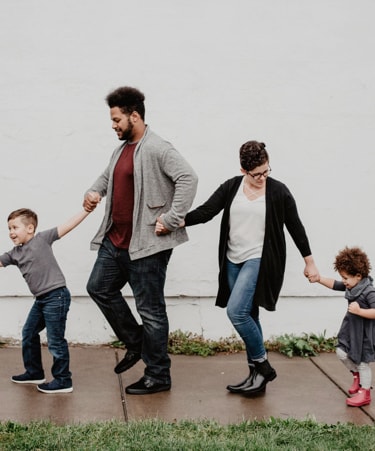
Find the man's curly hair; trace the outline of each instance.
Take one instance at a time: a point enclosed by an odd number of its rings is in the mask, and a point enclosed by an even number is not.
[[[241,146],[239,151],[241,167],[247,172],[268,162],[269,162],[269,156],[265,148],[265,144],[261,142],[255,141],[248,141]]]
[[[367,254],[357,247],[346,247],[338,253],[335,259],[334,266],[335,271],[345,271],[348,275],[353,276],[360,274],[363,278],[368,276],[371,270],[371,265]]]
[[[143,121],[145,118],[145,108],[144,103],[145,97],[143,93],[137,89],[132,87],[124,86],[119,88],[118,88],[107,95],[106,99],[107,103],[110,108],[119,107],[124,114],[130,114],[134,111],[138,112]]]

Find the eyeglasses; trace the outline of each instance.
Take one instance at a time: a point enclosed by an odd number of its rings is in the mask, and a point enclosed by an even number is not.
[[[272,170],[270,166],[267,170],[261,173],[258,173],[252,174],[249,172],[246,173],[252,177],[252,178],[256,180],[260,180],[261,178],[262,177],[267,178],[271,172]]]

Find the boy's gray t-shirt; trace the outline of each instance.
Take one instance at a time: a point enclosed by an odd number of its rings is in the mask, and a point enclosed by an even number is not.
[[[18,266],[32,294],[37,297],[47,293],[57,288],[64,287],[66,284],[65,278],[52,251],[52,243],[59,239],[57,227],[37,233],[30,241],[23,245],[14,247],[11,251],[7,252],[0,256],[0,260],[3,266],[14,265]]]

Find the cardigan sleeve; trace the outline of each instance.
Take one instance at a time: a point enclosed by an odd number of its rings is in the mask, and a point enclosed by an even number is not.
[[[230,181],[226,181],[218,187],[216,191],[210,196],[208,200],[198,207],[187,214],[185,218],[185,226],[190,226],[202,223],[205,223],[209,221],[224,209],[228,195],[228,182]]]
[[[311,251],[308,238],[301,220],[299,216],[296,203],[294,198],[288,188],[284,184],[285,194],[285,224],[287,229],[300,253],[304,257],[311,255]]]

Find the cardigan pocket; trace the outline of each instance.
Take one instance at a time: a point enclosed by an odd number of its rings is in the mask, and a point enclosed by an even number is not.
[[[148,225],[153,226],[155,225],[157,219],[161,214],[165,212],[166,201],[156,201],[152,203],[151,202],[147,202],[147,212],[144,213],[147,215],[146,222]]]

